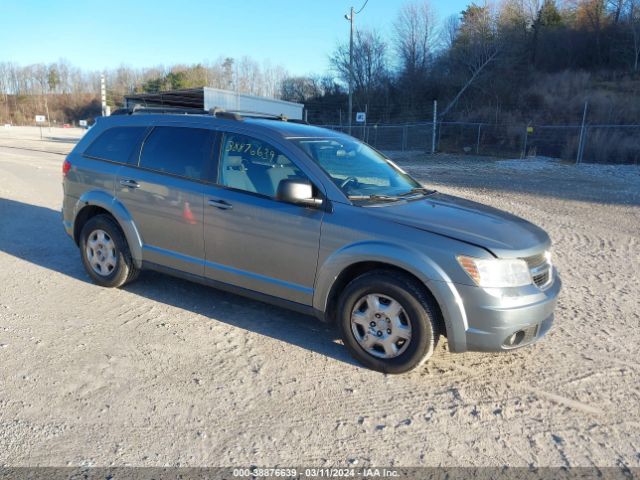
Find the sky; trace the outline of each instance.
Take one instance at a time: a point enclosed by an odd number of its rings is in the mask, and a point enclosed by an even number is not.
[[[89,70],[109,69],[124,65],[136,68],[160,65],[191,64],[226,57],[240,58],[246,55],[261,63],[268,61],[273,65],[280,65],[295,75],[326,72],[329,67],[329,56],[339,42],[348,40],[349,22],[343,18],[352,5],[357,10],[364,4],[364,0],[229,0],[190,1],[108,0],[100,2],[93,0],[23,0],[19,1],[5,0],[0,7],[0,61],[10,61],[23,65],[53,62],[64,58],[75,66]],[[369,0],[363,11],[355,17],[356,28],[376,28],[386,39],[391,37],[393,20],[405,0]],[[439,20],[464,10],[469,0],[430,0]]]

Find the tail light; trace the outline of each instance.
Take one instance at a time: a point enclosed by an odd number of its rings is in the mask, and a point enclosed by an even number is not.
[[[62,169],[63,177],[66,177],[67,175],[67,174],[71,168],[71,164],[69,160],[67,159],[65,159],[62,165]]]

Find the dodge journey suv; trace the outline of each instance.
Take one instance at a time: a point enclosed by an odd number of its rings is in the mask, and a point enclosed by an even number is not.
[[[407,372],[431,357],[440,335],[447,337],[450,351],[505,351],[533,343],[549,331],[561,283],[551,261],[549,236],[540,228],[509,213],[427,189],[382,154],[350,136],[298,122],[218,111],[184,114],[131,109],[101,120],[83,137],[64,162],[63,220],[65,229],[79,247],[84,267],[95,284],[116,288],[134,280],[141,269],[152,269],[317,316],[320,320],[337,323],[345,346],[356,359],[370,368],[389,373]]]

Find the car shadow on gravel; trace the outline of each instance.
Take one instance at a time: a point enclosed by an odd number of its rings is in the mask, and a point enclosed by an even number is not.
[[[78,250],[64,230],[60,211],[48,208],[7,199],[0,197],[0,251],[31,263],[63,274],[77,280],[87,281],[88,277],[85,273],[81,264]]]
[[[334,326],[326,324],[311,316],[302,314],[196,283],[151,271],[144,271],[135,282],[122,288],[127,291],[161,303],[173,306],[236,327],[288,343],[352,365],[360,366],[349,354],[344,346],[338,342],[338,332]]]
[[[190,311],[196,314],[288,343],[352,365],[359,366],[348,353],[345,347],[337,341],[338,337],[336,329],[312,317],[191,282],[154,272],[143,272],[137,281],[124,287],[126,291],[154,301]],[[83,268],[77,248],[64,231],[60,212],[53,209],[0,198],[0,251],[33,264],[59,273],[80,281],[91,283]]]

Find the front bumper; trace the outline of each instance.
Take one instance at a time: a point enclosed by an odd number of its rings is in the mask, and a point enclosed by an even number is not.
[[[554,311],[561,288],[561,281],[554,268],[553,281],[549,287],[543,290],[533,285],[518,288],[490,289],[458,284],[454,285],[460,297],[458,303],[462,310],[464,321],[464,334],[449,339],[450,349],[455,352],[468,351],[505,351],[529,345],[537,341],[549,331],[554,319]]]

